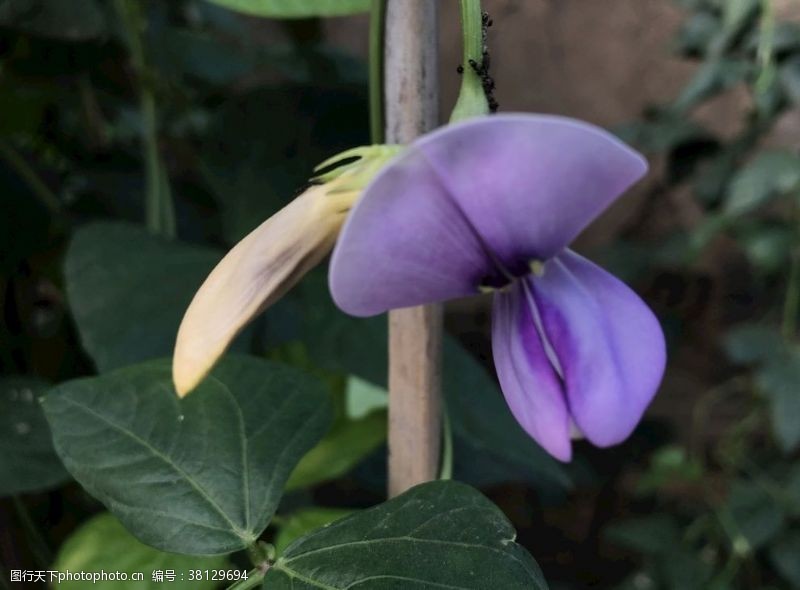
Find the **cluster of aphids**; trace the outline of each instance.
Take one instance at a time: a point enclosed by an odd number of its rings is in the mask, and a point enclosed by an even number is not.
[[[494,96],[495,83],[489,72],[490,66],[490,56],[487,41],[488,28],[492,26],[493,21],[487,12],[482,13],[482,35],[483,39],[482,48],[482,57],[480,63],[473,59],[468,60],[469,65],[480,79],[482,84],[482,87],[488,103],[490,112],[495,113],[498,109],[498,104]],[[464,70],[463,66],[459,65],[457,69],[459,74],[463,74]]]

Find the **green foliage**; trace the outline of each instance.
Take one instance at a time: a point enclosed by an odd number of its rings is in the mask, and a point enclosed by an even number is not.
[[[800,560],[797,555],[800,555],[800,532],[796,531],[785,535],[778,539],[770,548],[769,556],[777,572],[790,584],[791,588],[800,588]]]
[[[41,380],[22,377],[8,377],[0,379],[0,496],[39,491],[54,487],[66,481],[69,477],[54,451],[49,427],[39,405],[39,399],[49,386]]]
[[[40,0],[8,0],[0,5],[0,26],[14,28],[42,36],[72,41],[89,40],[108,34],[108,12],[99,0],[70,0],[69,2]]]
[[[107,513],[102,513],[90,519],[72,533],[59,549],[52,569],[62,572],[124,572],[130,575],[140,573],[144,574],[144,581],[99,581],[90,585],[98,590],[153,590],[167,585],[178,590],[213,590],[219,584],[212,580],[188,580],[189,570],[220,570],[229,567],[226,558],[221,556],[208,558],[165,553],[144,545],[131,536],[115,517]],[[83,590],[88,582],[68,580],[58,583],[57,587],[67,590]],[[170,582],[154,581],[152,573],[156,571],[162,572],[170,570],[175,574],[175,580]]]
[[[322,482],[333,480],[346,474],[380,446],[386,440],[387,418],[385,411],[378,411],[358,419],[351,419],[345,416],[340,416],[326,437],[308,453],[302,459],[293,472],[286,486],[288,490],[311,487]]]
[[[492,475],[494,479],[512,481],[522,478],[563,489],[569,487],[570,479],[563,467],[547,454],[523,431],[510,412],[496,382],[468,351],[454,339],[446,335],[444,341],[442,386],[455,437],[465,445],[465,452],[456,455],[456,472],[461,461],[469,462],[472,454],[480,452],[494,456],[505,473]],[[383,386],[387,381],[388,333],[385,317],[356,319],[337,312],[328,292],[324,273],[315,273],[308,276],[277,306],[265,314],[269,341],[274,342],[298,340],[303,342],[310,359],[314,364],[330,371],[355,375],[374,384]]]
[[[772,358],[756,375],[756,379],[758,386],[768,397],[773,428],[777,439],[783,450],[788,453],[796,449],[800,443],[800,422],[797,418],[800,414],[800,390],[798,386],[800,382],[800,351],[793,352]]]
[[[342,589],[356,586],[392,588],[429,587],[491,588],[543,590],[547,588],[538,567],[528,554],[514,542],[515,532],[503,514],[478,492],[462,484],[442,481],[420,485],[383,504],[337,521],[292,543],[270,569],[264,581],[264,589],[317,588]]]
[[[230,9],[257,16],[276,18],[306,18],[316,16],[335,16],[368,11],[370,4],[370,0],[207,0]]]
[[[352,510],[332,508],[311,507],[299,510],[284,518],[280,525],[278,534],[275,539],[275,549],[278,554],[282,554],[288,546],[301,537],[353,513]]]
[[[191,396],[178,400],[171,383],[169,361],[178,325],[189,301],[223,251],[291,199],[320,160],[367,140],[366,69],[360,59],[324,45],[317,16],[365,12],[370,1],[195,0],[122,2],[15,0],[0,4],[0,25],[4,33],[0,135],[0,183],[3,187],[0,236],[0,299],[4,309],[0,373],[29,375],[1,381],[0,495],[40,492],[75,478],[71,487],[15,501],[10,531],[26,530],[19,556],[37,558],[41,567],[86,571],[111,570],[145,573],[145,582],[120,587],[150,588],[152,571],[175,569],[178,587],[214,587],[213,581],[187,579],[188,569],[227,567],[228,554],[245,549],[252,562],[281,584],[293,566],[310,578],[335,576],[345,568],[353,577],[368,578],[377,566],[405,577],[465,580],[464,587],[546,587],[532,559],[512,540],[515,533],[502,514],[475,491],[455,483],[438,484],[357,514],[343,526],[354,535],[376,519],[413,533],[412,543],[397,553],[389,539],[373,538],[369,544],[389,557],[383,561],[333,542],[327,524],[355,510],[317,507],[328,490],[353,491],[367,457],[380,456],[385,437],[386,324],[380,320],[364,322],[344,318],[331,302],[321,278],[290,296],[236,342],[234,349],[255,356],[228,355]],[[460,456],[456,473],[482,483],[525,481],[550,491],[570,485],[565,471],[532,443],[512,419],[492,377],[471,354],[448,338],[445,384]],[[314,567],[299,548],[321,543],[353,562],[323,561]],[[274,18],[275,43],[235,11]],[[354,494],[352,506],[377,502],[369,488]],[[157,220],[150,228],[182,239],[168,240],[144,230],[141,222]],[[66,537],[53,564],[46,550]],[[277,563],[267,541],[287,552]],[[93,518],[97,500],[110,512]],[[245,555],[229,556],[240,567]]]
[[[784,524],[786,515],[781,506],[777,504],[772,496],[758,484],[746,481],[735,481],[731,490],[727,503],[723,509],[729,512],[731,533],[735,550],[740,553],[748,553],[756,550],[775,538]]]
[[[800,446],[800,378],[797,332],[800,291],[800,227],[798,221],[800,186],[800,160],[793,146],[777,147],[772,132],[777,121],[798,104],[800,93],[800,29],[795,22],[775,22],[776,3],[769,0],[684,0],[688,15],[675,40],[676,51],[696,65],[695,74],[675,99],[648,109],[642,121],[627,126],[622,134],[666,162],[665,175],[649,197],[657,212],[664,193],[678,194],[692,214],[681,220],[675,209],[665,209],[675,222],[655,240],[650,236],[638,265],[653,275],[663,268],[677,281],[690,282],[698,272],[714,283],[708,289],[722,295],[711,302],[720,333],[708,332],[709,343],[726,355],[709,380],[708,389],[692,411],[691,444],[673,443],[654,451],[635,488],[653,516],[615,525],[607,531],[610,539],[642,556],[640,566],[620,588],[694,588],[715,590],[796,587],[796,534],[799,529],[796,449]],[[696,113],[714,111],[714,101],[734,90],[746,110],[740,121],[726,120],[724,133],[704,127]],[[676,310],[682,322],[675,335],[676,344],[694,352],[695,343],[681,342],[684,333],[698,319],[684,310]]]
[[[159,361],[128,367],[101,376],[67,382],[53,389],[43,401],[58,453],[73,476],[108,508],[139,540],[163,550],[191,554],[222,554],[246,547],[255,541],[274,513],[285,482],[299,459],[320,439],[329,425],[330,411],[325,392],[315,380],[288,368],[251,357],[228,357],[197,390],[180,401],[171,386],[169,362]]]
[[[797,191],[800,186],[800,157],[790,151],[769,151],[761,153],[750,163],[735,174],[731,181],[731,189],[725,204],[725,211],[730,215],[741,215],[746,214],[768,203],[771,199]]]
[[[84,347],[94,361],[99,371],[104,372],[146,360],[171,355],[180,321],[195,292],[221,256],[214,250],[171,241],[152,235],[142,228],[118,223],[99,223],[86,226],[77,231],[67,252],[64,271],[68,300]]]

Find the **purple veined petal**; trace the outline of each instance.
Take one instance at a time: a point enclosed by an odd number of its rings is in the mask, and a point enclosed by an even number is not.
[[[385,168],[368,186],[346,221],[334,251],[329,272],[330,289],[333,299],[342,310],[352,315],[365,316],[375,315],[391,309],[429,303],[478,293],[478,287],[486,277],[497,273],[474,232],[422,154],[414,150],[407,150]]]
[[[619,443],[630,435],[657,391],[665,368],[666,356],[663,332],[655,316],[643,301],[624,283],[583,257],[567,250],[546,264],[543,276],[528,277],[547,338],[557,356],[562,369],[570,413],[580,429],[593,444],[603,447]]]
[[[526,432],[553,456],[563,461],[569,461],[571,457],[569,415],[561,382],[548,359],[534,319],[530,296],[524,283],[518,280],[506,292],[498,292],[493,296],[492,343],[494,361],[502,391],[514,416]]]
[[[516,277],[524,274],[531,259],[547,260],[565,248],[585,227],[646,172],[647,164],[642,156],[609,133],[596,126],[563,117],[525,114],[508,114],[468,120],[425,136],[413,144],[413,148],[424,153],[448,191],[487,246]]]

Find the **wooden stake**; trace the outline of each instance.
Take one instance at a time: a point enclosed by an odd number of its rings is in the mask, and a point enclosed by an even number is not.
[[[441,391],[442,308],[438,304],[393,311],[389,313],[389,496],[395,496],[413,486],[436,478],[439,462],[441,430]],[[386,13],[384,76],[386,143],[406,143],[435,126],[438,120],[437,63],[437,0],[387,0]]]

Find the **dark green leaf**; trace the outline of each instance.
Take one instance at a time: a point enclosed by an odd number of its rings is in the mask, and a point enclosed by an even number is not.
[[[714,15],[705,11],[701,11],[690,17],[679,30],[676,41],[678,48],[683,54],[692,56],[704,54],[714,36],[718,34],[721,24],[719,19]]]
[[[684,112],[696,106],[701,102],[710,98],[728,89],[743,80],[750,70],[750,66],[747,62],[729,59],[720,59],[704,63],[674,103],[674,108],[679,112]]]
[[[99,377],[80,379],[57,386],[44,398],[44,408],[54,434],[55,447],[70,472],[93,495],[103,502],[139,540],[162,550],[193,554],[220,554],[240,549],[255,541],[273,515],[288,476],[303,454],[321,438],[328,426],[331,412],[327,394],[321,384],[294,369],[250,357],[227,356],[193,394],[179,401],[172,388],[169,361],[159,360],[118,370]]]
[[[800,531],[793,531],[782,536],[773,544],[769,547],[769,556],[772,563],[776,570],[786,581],[790,583],[792,588],[800,588]]]
[[[521,546],[514,543],[515,531],[501,512],[477,491],[460,483],[441,481],[418,486],[390,501],[341,520],[295,541],[275,563],[264,580],[264,588],[269,590],[322,588],[330,590],[358,587],[389,589],[433,588],[534,590],[547,588],[537,565]]]
[[[202,171],[220,205],[224,235],[229,242],[235,243],[290,201],[293,195],[306,184],[315,165],[333,154],[368,141],[366,129],[366,106],[360,87],[333,88],[296,84],[279,87],[263,88],[228,100],[214,113],[210,133],[211,140],[204,142],[202,149]],[[320,69],[327,71],[335,68],[336,59],[332,56]],[[360,71],[351,63],[349,71]],[[319,74],[309,71],[309,78]]]
[[[800,55],[789,59],[779,67],[779,71],[778,76],[784,92],[794,104],[800,103]]]
[[[789,471],[787,475],[785,487],[791,505],[792,515],[795,516],[800,516],[800,462],[796,462]]]
[[[313,486],[322,482],[335,479],[347,473],[376,449],[386,440],[387,426],[386,411],[378,411],[356,420],[343,416],[335,422],[331,430],[320,443],[304,456],[293,472],[286,486],[288,490]]]
[[[7,377],[0,380],[0,496],[39,491],[56,486],[70,478],[54,450],[50,429],[39,405],[39,398],[49,388],[47,384],[37,379],[22,377]]]
[[[99,371],[103,372],[149,359],[171,355],[177,330],[184,313],[195,292],[221,256],[214,250],[162,239],[149,233],[141,227],[117,223],[99,223],[86,226],[77,231],[68,249],[65,264],[65,276],[68,299],[84,347],[94,361]]]
[[[769,397],[773,429],[780,445],[785,452],[791,452],[800,445],[800,422],[797,418],[800,414],[800,355],[796,352],[774,358],[760,370],[756,376],[758,386]]]
[[[773,326],[755,323],[745,323],[736,326],[728,331],[723,341],[725,350],[731,361],[738,364],[752,364],[765,361],[783,354],[785,350],[785,342],[779,331]]]
[[[107,34],[106,14],[102,5],[95,0],[6,0],[0,4],[0,26],[14,28],[38,35],[73,41],[92,39]]]
[[[352,514],[353,510],[335,508],[311,507],[295,512],[288,516],[284,517],[274,542],[276,550],[279,555],[294,541],[318,528],[325,526],[339,519]]]
[[[661,448],[653,453],[649,468],[640,479],[636,489],[639,494],[655,493],[672,485],[677,485],[700,482],[703,474],[703,467],[698,461],[689,456],[683,447],[676,445],[671,445]]]
[[[664,554],[673,551],[676,545],[680,544],[681,532],[678,524],[672,516],[667,514],[654,514],[646,517],[627,520],[611,525],[604,530],[604,536],[611,542],[643,554]]]
[[[774,150],[760,153],[756,158],[734,176],[725,205],[725,212],[730,215],[740,215],[750,212],[765,204],[775,197],[780,196],[795,189],[800,183],[800,157],[790,151]]]
[[[770,225],[764,225],[751,228],[742,232],[738,235],[739,241],[750,261],[757,271],[764,273],[782,273],[787,267],[794,239],[794,232],[790,228]]]
[[[757,550],[776,536],[784,524],[785,514],[783,510],[767,492],[757,483],[746,481],[738,481],[732,486],[726,508],[729,512],[735,527],[732,532],[736,538],[745,542],[748,551]]]
[[[59,572],[90,572],[94,573],[116,571],[129,574],[144,573],[144,581],[129,580],[124,582],[103,580],[90,584],[85,581],[75,580],[61,582],[53,586],[66,590],[84,590],[88,585],[97,590],[155,590],[167,586],[174,590],[213,590],[219,583],[210,579],[189,580],[188,571],[195,569],[208,570],[225,569],[228,565],[224,556],[208,558],[193,556],[186,556],[158,551],[139,542],[127,531],[113,515],[104,513],[92,518],[75,531],[60,547],[53,569]],[[172,581],[153,581],[153,572],[164,572],[171,570],[176,578]]]
[[[800,49],[800,24],[786,20],[776,21],[773,31],[767,34],[772,36],[772,50],[777,58],[779,59]],[[751,53],[756,53],[761,40],[762,31],[758,31],[750,37],[747,48]]]
[[[712,45],[711,51],[717,55],[731,48],[734,42],[738,40],[742,33],[747,27],[758,15],[759,4],[760,0],[726,0],[721,3],[722,11],[722,29]]]
[[[369,10],[371,0],[207,0],[213,3],[237,11],[256,16],[276,18],[306,18],[318,16],[324,17],[345,15]]]
[[[654,120],[626,125],[616,130],[617,134],[625,141],[636,145],[648,153],[656,153],[669,152],[681,145],[692,142],[706,142],[711,140],[710,133],[695,123],[683,117],[667,113],[664,113]]]
[[[715,590],[730,590],[723,586],[711,585],[710,580],[715,572],[710,563],[695,549],[682,544],[676,544],[671,552],[665,555],[659,563],[660,577],[665,581],[665,590]]]

